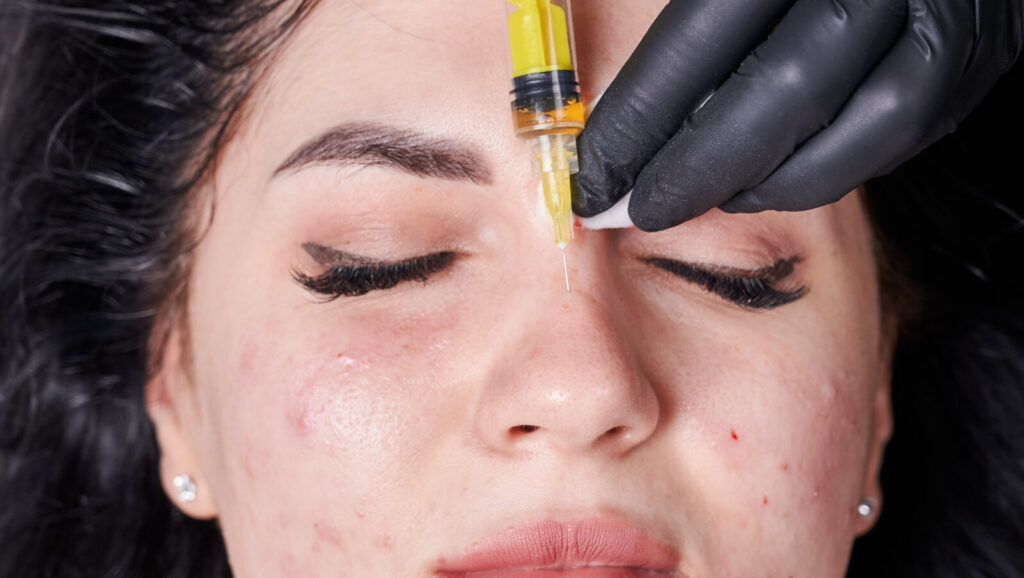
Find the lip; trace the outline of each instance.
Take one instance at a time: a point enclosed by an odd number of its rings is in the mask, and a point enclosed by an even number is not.
[[[679,554],[635,526],[618,521],[602,518],[592,518],[569,523],[548,520],[515,527],[475,543],[468,547],[459,558],[449,561],[442,559],[441,566],[435,575],[445,578],[456,578],[467,574],[486,573],[487,578],[510,578],[514,576],[537,578],[550,576],[560,578],[620,578],[674,574],[679,562]]]

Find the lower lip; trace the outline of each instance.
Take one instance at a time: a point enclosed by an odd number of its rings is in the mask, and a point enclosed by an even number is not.
[[[507,569],[465,573],[443,573],[439,575],[445,578],[508,578],[650,578],[676,576],[675,572],[669,572],[617,567],[586,567],[584,568],[560,569]]]

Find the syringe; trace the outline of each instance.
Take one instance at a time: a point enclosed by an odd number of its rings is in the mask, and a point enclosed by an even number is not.
[[[575,65],[575,55],[572,31],[570,0],[505,0],[512,66],[512,109],[516,135],[529,139],[534,168],[541,178],[545,208],[553,223],[556,243],[561,249],[567,292],[570,288],[565,251],[573,237],[571,204],[572,194],[571,174],[579,172],[575,136],[584,128],[584,112]]]

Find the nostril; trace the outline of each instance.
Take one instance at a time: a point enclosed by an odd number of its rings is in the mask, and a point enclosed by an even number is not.
[[[611,428],[604,433],[602,437],[613,437],[619,435],[627,430],[626,426],[616,426]]]
[[[539,426],[531,425],[518,425],[510,428],[510,432],[513,436],[518,435],[531,433],[540,429]]]

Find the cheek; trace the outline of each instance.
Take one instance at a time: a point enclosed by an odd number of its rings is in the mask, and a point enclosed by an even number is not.
[[[866,456],[874,372],[868,370],[872,361],[861,352],[844,352],[823,336],[798,343],[730,336],[722,342],[705,334],[701,343],[692,343],[689,351],[666,379],[673,383],[668,421],[673,424],[678,470],[672,475],[681,486],[701,497],[688,515],[694,527],[703,528],[695,537],[699,552],[717,552],[716,561],[695,575],[738,576],[763,575],[765,567],[791,574],[843,566]],[[813,555],[806,555],[804,544],[819,544]]]
[[[224,360],[224,394],[218,401],[217,426],[224,441],[220,456],[225,482],[221,520],[229,546],[252,550],[238,558],[309,569],[305,564],[332,562],[359,568],[361,559],[381,559],[381,553],[395,548],[395,540],[386,527],[399,501],[394,496],[410,497],[416,490],[406,487],[409,480],[422,479],[429,470],[434,448],[460,401],[447,392],[451,373],[459,368],[443,361],[461,358],[452,335],[459,321],[455,312],[389,319],[377,315],[373,324],[357,320],[311,330],[309,318],[277,319],[247,332],[232,360]]]
[[[432,401],[425,393],[438,387],[439,373],[457,353],[459,346],[452,340],[458,320],[452,311],[441,314],[421,315],[390,319],[381,315],[366,320],[354,319],[332,326],[330,322],[313,324],[302,318],[294,322],[270,322],[246,340],[238,355],[237,372],[228,378],[233,384],[232,403],[250,406],[248,412],[237,408],[236,413],[268,417],[274,416],[290,439],[308,448],[330,448],[336,457],[344,458],[343,452],[355,449],[374,448],[379,451],[401,448],[402,434],[419,424],[418,416],[428,415],[423,404]]]

